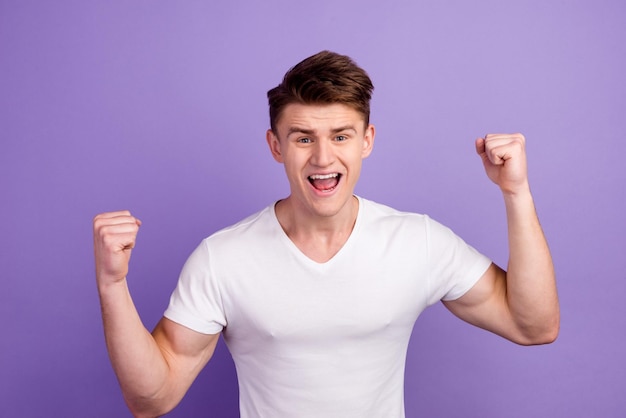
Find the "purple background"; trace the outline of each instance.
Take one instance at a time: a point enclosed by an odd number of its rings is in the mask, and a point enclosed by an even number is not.
[[[472,141],[487,132],[522,131],[527,137],[531,179],[538,210],[555,258],[562,309],[562,330],[556,344],[525,349],[460,322],[439,305],[426,311],[417,323],[408,354],[406,386],[407,417],[626,417],[624,344],[626,340],[625,170],[626,140],[626,7],[622,1],[531,1],[506,4],[500,1],[269,1],[191,2],[119,1],[0,1],[0,336],[0,417],[129,417],[106,354],[93,271],[91,220],[97,212],[129,208],[144,221],[131,265],[130,286],[145,325],[152,329],[164,310],[184,260],[203,237],[258,210],[289,192],[282,168],[272,160],[263,138],[268,122],[265,94],[292,64],[322,49],[349,54],[370,73],[375,85],[372,119],[378,131],[375,151],[366,162],[357,193],[400,209],[431,214],[500,264],[507,264],[504,208],[497,189],[486,179]],[[232,361],[223,344],[172,417],[237,416],[237,382]]]

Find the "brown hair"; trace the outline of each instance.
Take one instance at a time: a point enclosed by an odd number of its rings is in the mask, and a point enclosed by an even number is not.
[[[290,69],[285,75],[281,83],[267,93],[269,103],[270,123],[271,129],[276,133],[276,125],[284,108],[291,103],[311,104],[327,104],[340,103],[351,107],[363,115],[365,120],[365,125],[369,124],[370,100],[374,87],[367,73],[354,62],[350,57],[327,51],[322,51],[302,61]]]

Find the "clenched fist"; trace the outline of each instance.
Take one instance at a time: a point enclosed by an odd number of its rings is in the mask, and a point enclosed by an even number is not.
[[[99,214],[93,220],[94,246],[96,269],[96,275],[99,286],[104,286],[122,281],[127,277],[129,262],[132,250],[134,248],[138,231],[141,224],[140,220],[132,216],[129,211],[120,211]]]
[[[527,191],[528,187],[527,163],[525,149],[525,139],[523,135],[519,134],[489,134],[482,138],[478,138],[475,143],[477,152],[482,159],[487,175],[493,182],[499,186],[503,193],[510,194]]]

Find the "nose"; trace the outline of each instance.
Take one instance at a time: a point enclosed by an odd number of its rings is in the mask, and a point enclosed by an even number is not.
[[[333,147],[331,142],[326,140],[320,140],[316,142],[311,158],[311,163],[317,166],[322,167],[326,167],[332,164],[335,158],[334,151]]]

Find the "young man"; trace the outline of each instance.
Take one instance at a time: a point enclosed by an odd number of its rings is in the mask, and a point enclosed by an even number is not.
[[[205,239],[188,259],[164,316],[151,334],[143,327],[125,283],[130,255],[141,222],[127,211],[99,214],[93,222],[98,287],[108,350],[127,403],[136,416],[158,416],[174,408],[212,355],[221,333],[236,363],[240,389],[240,408],[242,417],[404,417],[403,382],[406,350],[414,322],[426,307],[440,300],[459,318],[522,345],[550,343],[558,336],[559,309],[551,257],[535,211],[527,176],[523,135],[493,134],[475,142],[489,178],[501,188],[507,212],[510,254],[508,273],[497,267],[446,228],[423,215],[401,212],[353,195],[363,161],[372,151],[376,130],[369,122],[369,103],[373,87],[368,75],[346,56],[324,51],[305,60],[287,72],[281,84],[268,92],[271,128],[266,137],[273,158],[284,165],[290,188],[290,195],[252,216]]]

